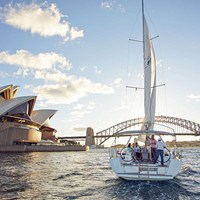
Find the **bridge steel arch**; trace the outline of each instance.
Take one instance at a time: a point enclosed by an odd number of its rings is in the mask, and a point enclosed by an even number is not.
[[[199,136],[200,134],[200,124],[184,119],[179,118],[175,117],[165,116],[156,116],[155,119],[155,124],[160,125],[162,128],[162,125],[166,127],[172,128],[177,130],[177,126],[180,129],[181,127],[181,130],[178,134],[176,130],[176,133],[178,135],[192,135]],[[100,141],[101,142],[97,145],[101,145],[102,144],[110,138],[113,137],[115,137],[116,134],[121,132],[129,128],[135,128],[135,127],[143,124],[143,118],[134,118],[136,119],[131,119],[117,124],[101,131],[96,133],[96,137],[98,138],[98,136],[102,138],[99,139]]]

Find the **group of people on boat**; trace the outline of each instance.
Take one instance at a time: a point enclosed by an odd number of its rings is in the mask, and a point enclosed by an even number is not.
[[[160,138],[158,138],[158,142],[154,137],[154,135],[150,136],[146,136],[145,145],[144,147],[140,147],[138,144],[138,142],[136,142],[131,145],[131,143],[128,144],[127,150],[129,151],[133,151],[134,153],[134,155],[137,160],[141,160],[141,161],[145,160],[147,161],[151,161],[155,164],[157,162],[159,155],[161,159],[161,165],[164,165],[164,151],[165,145],[162,139]]]
[[[135,156],[136,156],[137,161],[138,160],[142,160],[142,152],[140,147],[137,142],[135,144],[134,142],[132,146],[131,143],[129,143],[127,149],[129,152],[133,151]]]

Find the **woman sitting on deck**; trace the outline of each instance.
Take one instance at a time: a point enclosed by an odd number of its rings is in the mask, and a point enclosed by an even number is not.
[[[135,153],[137,161],[138,160],[142,160],[142,155],[140,147],[139,147],[137,142],[136,142],[133,149]]]

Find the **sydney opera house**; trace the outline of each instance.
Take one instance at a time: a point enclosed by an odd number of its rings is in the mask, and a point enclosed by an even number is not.
[[[34,152],[32,151],[40,152],[71,151],[83,151],[88,150],[88,146],[74,145],[67,145],[64,143],[58,143],[57,138],[55,134],[58,131],[49,125],[49,121],[52,117],[58,110],[47,109],[39,110],[33,110],[36,102],[36,96],[26,96],[16,97],[16,94],[19,88],[19,86],[7,85],[0,88],[0,152]]]
[[[48,139],[54,141],[56,140],[55,134],[56,130],[49,125],[49,119],[58,111],[49,109],[39,110],[34,110],[34,106],[36,101],[37,96],[29,96],[15,97],[16,94],[19,88],[18,86],[8,85],[0,87],[0,145],[12,145],[24,143],[29,144],[35,144],[43,139],[46,140]]]

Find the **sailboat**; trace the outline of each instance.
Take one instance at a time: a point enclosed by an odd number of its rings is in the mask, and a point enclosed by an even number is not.
[[[126,146],[121,148],[116,145],[110,148],[110,165],[115,174],[119,177],[128,180],[158,180],[160,181],[172,179],[178,174],[181,168],[182,161],[181,160],[181,156],[177,150],[176,145],[171,149],[170,150],[166,147],[163,154],[164,156],[164,165],[159,159],[156,163],[149,159],[151,152],[147,152],[147,148],[145,145],[141,150],[141,158],[137,158],[136,154],[132,148]],[[159,85],[156,85],[156,62],[155,55],[153,47],[152,39],[150,35],[147,23],[145,18],[144,11],[144,4],[142,0],[142,10],[143,32],[143,52],[144,74],[144,114],[143,124],[140,130],[131,130],[118,133],[117,137],[129,136],[129,142],[131,137],[138,137],[138,141],[139,140],[144,142],[145,138],[154,136],[163,141],[166,136],[171,136],[175,144],[176,144],[176,134],[174,133],[159,130],[155,130],[154,126],[156,99],[156,89]]]

